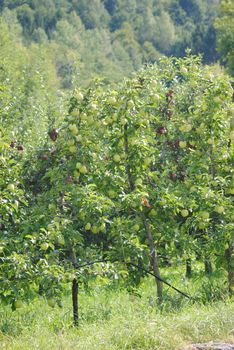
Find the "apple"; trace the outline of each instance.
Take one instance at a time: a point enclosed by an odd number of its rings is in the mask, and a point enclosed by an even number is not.
[[[84,165],[82,165],[79,170],[80,173],[82,174],[86,174],[88,171],[86,166]]]
[[[41,160],[48,161],[49,160],[49,156],[46,154],[42,154],[40,157]]]
[[[183,218],[184,216],[184,218],[187,217],[189,215],[189,211],[186,209],[182,209],[184,210],[180,210],[182,211],[180,212]]]
[[[88,222],[85,226],[85,230],[89,231],[91,228],[91,224],[89,223]]]
[[[115,154],[113,158],[116,163],[117,161],[117,163],[121,161],[121,159],[120,155],[116,154]]]
[[[76,95],[77,99],[79,100],[83,100],[84,97],[82,93],[80,92],[79,91]]]
[[[16,309],[24,307],[23,306],[23,301],[21,300],[15,300],[14,303],[14,305]]]
[[[78,129],[76,125],[74,124],[70,124],[69,127],[69,131],[70,129],[71,133],[75,135],[78,134]]]
[[[105,232],[106,228],[106,224],[103,222],[99,228],[99,229],[101,232]]]
[[[133,227],[133,230],[137,232],[140,230],[140,226],[137,224],[136,223]]]
[[[107,98],[107,103],[113,105],[115,105],[117,101],[115,97],[113,96],[109,96],[108,100]]]
[[[40,247],[41,249],[41,250],[45,251],[49,248],[49,244],[47,242],[43,242]]]
[[[156,131],[158,134],[166,134],[167,132],[167,131],[166,127],[162,126],[163,127],[159,127]]]
[[[11,148],[15,148],[16,144],[16,143],[15,139],[14,141],[11,141],[10,146]]]
[[[48,134],[52,141],[56,141],[57,138],[59,133],[59,130],[54,128],[55,129],[50,130]]]
[[[221,206],[217,205],[214,209],[215,212],[219,214],[225,213],[224,212],[225,210],[223,206]]]
[[[202,219],[207,220],[209,219],[209,213],[205,211],[203,211],[199,213],[199,215]]]
[[[78,162],[77,164],[76,162],[76,169],[78,169],[79,170],[82,166],[82,164]]]
[[[69,183],[73,183],[73,177],[70,175],[68,175],[66,179],[66,182]]]
[[[83,138],[81,137],[83,136],[80,135],[76,136],[76,140],[79,142],[81,142]]]
[[[114,190],[110,190],[109,189],[108,194],[110,198],[114,198],[116,195],[116,194]]]
[[[210,145],[214,145],[215,143],[214,138],[209,138],[207,141],[208,144]]]
[[[93,234],[97,234],[99,232],[99,228],[95,225],[94,225],[91,230],[92,230]]]
[[[202,230],[206,228],[206,224],[202,222],[199,222],[198,227],[198,228]]]
[[[22,144],[18,144],[20,145],[17,145],[17,150],[19,151],[23,151],[24,149],[23,145]]]
[[[181,71],[184,75],[185,74],[188,72],[187,68],[183,66],[182,68],[181,66]]]
[[[72,117],[77,118],[81,115],[80,114],[79,110],[73,110],[70,114]]]
[[[175,173],[170,173],[170,175],[169,176],[172,181],[176,181],[177,177],[177,174]]]
[[[143,182],[142,179],[138,178],[137,180],[136,178],[135,185],[136,186],[141,186]]]
[[[179,147],[183,149],[187,147],[187,143],[184,141],[179,141]]]
[[[14,184],[9,184],[6,186],[8,187],[6,188],[12,192],[14,192],[15,188]]]
[[[70,146],[69,149],[70,153],[75,153],[76,151],[76,146],[74,145],[72,146]]]
[[[151,163],[151,158],[148,157],[144,159],[144,164],[145,166],[149,166]]]
[[[75,143],[76,142],[72,139],[71,139],[67,141],[67,145],[69,146],[73,146]]]
[[[98,108],[97,104],[96,103],[92,103],[91,102],[90,107],[92,110],[97,110]]]
[[[54,298],[51,298],[47,299],[47,302],[50,307],[54,308],[56,304],[56,300]]]

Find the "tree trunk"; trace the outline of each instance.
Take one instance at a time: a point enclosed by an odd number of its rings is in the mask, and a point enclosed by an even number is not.
[[[225,257],[227,265],[228,279],[228,286],[229,294],[232,296],[234,293],[234,271],[233,267],[234,261],[233,250],[230,243],[229,242],[229,246],[225,251]]]
[[[191,278],[192,276],[192,269],[191,260],[189,257],[186,261],[186,276],[187,278]]]
[[[149,243],[150,254],[149,254],[151,266],[153,270],[154,275],[159,277],[160,279],[160,273],[158,259],[157,253],[155,248],[153,236],[150,229],[149,223],[144,213],[142,213],[142,219],[145,229],[145,230]],[[162,304],[163,298],[163,286],[161,281],[155,277],[156,287],[157,285],[157,291],[158,303],[161,304]]]
[[[76,278],[74,278],[72,284],[72,295],[73,313],[73,323],[76,328],[78,325],[78,318],[79,320],[78,313],[78,282]]]
[[[213,271],[212,266],[212,264],[209,258],[207,257],[205,257],[204,264],[205,270],[205,274],[207,275],[211,275]]]

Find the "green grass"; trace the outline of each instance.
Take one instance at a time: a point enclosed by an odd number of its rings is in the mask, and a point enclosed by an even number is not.
[[[172,273],[173,269],[167,269],[168,279],[183,290],[199,298],[198,302],[192,303],[173,292],[166,290],[166,301],[160,310],[156,305],[155,288],[153,279],[144,281],[140,287],[137,295],[129,294],[124,290],[102,287],[95,285],[91,295],[81,291],[79,296],[80,308],[80,325],[78,329],[72,328],[72,318],[70,297],[64,297],[63,308],[50,308],[44,300],[39,300],[14,312],[5,307],[0,311],[0,350],[72,350],[76,349],[87,350],[115,350],[119,349],[168,350],[179,349],[185,345],[195,342],[213,341],[234,341],[234,306],[224,293],[221,282],[221,277],[216,275],[212,278],[200,277],[189,281],[180,278],[181,274],[177,271]],[[213,300],[204,304],[205,298]]]

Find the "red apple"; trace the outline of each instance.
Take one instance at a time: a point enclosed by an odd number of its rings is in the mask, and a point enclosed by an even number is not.
[[[57,138],[59,133],[59,130],[54,128],[55,129],[50,130],[48,134],[52,141],[56,141]]]
[[[20,143],[17,147],[18,152],[19,151],[23,151],[24,149],[23,145],[21,144]]]
[[[174,181],[176,181],[177,177],[177,174],[175,173],[170,173],[170,179]]]
[[[156,131],[158,134],[166,134],[167,132],[167,131],[166,127],[162,126],[163,127],[159,127]]]

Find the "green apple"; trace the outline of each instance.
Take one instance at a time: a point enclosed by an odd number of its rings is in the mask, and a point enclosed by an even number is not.
[[[21,300],[15,300],[14,305],[16,309],[24,307],[23,306],[23,301]]]
[[[7,189],[11,191],[12,192],[14,192],[15,188],[14,184],[11,184],[11,183],[7,185]]]
[[[108,194],[110,198],[114,198],[116,195],[116,194],[114,190],[110,190],[109,189]]]
[[[76,95],[77,99],[79,100],[83,100],[83,96],[84,97],[82,93],[80,92],[79,91]]]
[[[80,170],[80,169],[82,166],[83,165],[79,162],[77,163],[76,164],[76,169]]]
[[[75,135],[78,134],[78,129],[76,125],[74,124],[70,124],[69,127],[69,131],[70,129],[71,133]]]
[[[206,224],[202,222],[199,222],[198,227],[200,229],[205,229],[206,228]]]
[[[54,308],[56,304],[56,300],[54,298],[51,298],[47,299],[47,302],[50,307]]]
[[[187,143],[184,141],[179,141],[179,147],[183,149],[187,147]]]
[[[105,232],[106,228],[106,224],[104,223],[102,223],[100,227],[99,226],[99,230],[102,232]]]
[[[115,154],[113,158],[115,162],[119,163],[121,160],[121,158],[119,154]]]
[[[82,165],[79,170],[81,174],[86,174],[87,172],[87,167],[84,165]]]
[[[70,153],[75,153],[76,151],[76,146],[74,145],[72,146],[70,146],[69,149]]]
[[[219,214],[225,213],[224,212],[225,210],[223,206],[221,206],[217,205],[214,209],[214,211],[218,213]]]
[[[89,231],[90,229],[91,231],[91,224],[89,223],[88,222],[85,226],[85,230]]]
[[[182,209],[184,210],[180,210],[182,211],[180,212],[183,218],[184,216],[184,218],[187,217],[189,215],[189,211],[186,209]]]
[[[181,66],[181,72],[184,74],[188,73],[188,72],[187,68],[183,66],[182,68]]]
[[[92,103],[91,102],[90,107],[92,110],[97,110],[98,108],[97,104],[96,103]]]
[[[137,224],[136,223],[133,227],[133,230],[137,232],[140,230],[140,226]]]
[[[49,244],[47,242],[43,242],[40,247],[41,249],[41,250],[45,251],[49,248]]]
[[[80,113],[79,110],[73,110],[70,114],[71,116],[76,118],[79,117]]]
[[[77,141],[80,142],[81,142],[83,138],[82,137],[81,135],[77,135],[76,138]]]
[[[213,145],[215,144],[214,138],[209,138],[207,141],[208,144]]]
[[[93,234],[97,234],[99,232],[99,228],[95,225],[94,225],[91,230],[92,230]]]
[[[139,179],[136,179],[135,184],[135,186],[141,186],[143,182],[141,178],[137,178]]]
[[[71,139],[67,141],[67,145],[69,146],[73,146],[75,143],[76,142],[72,139]]]
[[[199,215],[202,219],[207,220],[209,219],[209,213],[205,211],[203,211],[199,213]]]
[[[148,157],[144,159],[144,164],[145,166],[149,166],[150,165],[152,160],[150,160],[152,159]]]

